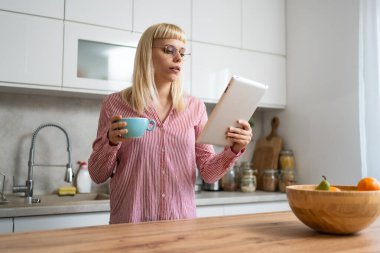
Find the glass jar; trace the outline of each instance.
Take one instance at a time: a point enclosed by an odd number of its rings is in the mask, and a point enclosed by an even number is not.
[[[235,191],[238,189],[237,178],[237,170],[238,166],[236,165],[230,169],[222,178],[221,183],[222,189],[225,191]]]
[[[294,185],[296,181],[295,180],[295,172],[293,169],[289,169],[287,170],[281,170],[279,181],[279,190],[282,192],[286,192],[286,186],[293,185]]]
[[[289,149],[287,150],[283,150],[280,152],[279,161],[279,168],[282,170],[290,169],[294,169],[295,167],[295,160],[294,158],[293,151]]]
[[[278,181],[278,171],[274,169],[265,169],[263,175],[263,190],[266,191],[274,192],[277,191]]]
[[[248,168],[252,169],[253,164],[251,162],[247,161],[242,161],[240,165],[244,170],[244,168]]]
[[[250,169],[246,169],[244,170],[243,171],[243,175],[241,179],[240,186],[241,191],[244,192],[252,192],[256,191],[256,177],[254,174],[254,170]]]

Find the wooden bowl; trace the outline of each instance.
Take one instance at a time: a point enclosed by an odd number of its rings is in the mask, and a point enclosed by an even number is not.
[[[362,230],[367,227],[377,219],[380,214],[380,191],[357,191],[357,186],[337,186],[342,192],[335,192],[315,190],[316,185],[295,185],[285,187],[289,205],[294,213],[303,223],[311,228],[321,232],[333,234],[348,234],[355,233]]]

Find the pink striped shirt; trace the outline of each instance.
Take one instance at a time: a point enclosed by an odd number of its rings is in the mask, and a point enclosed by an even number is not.
[[[186,109],[181,112],[172,109],[165,121],[161,122],[153,106],[147,108],[143,114],[136,113],[121,97],[121,93],[115,93],[106,97],[102,104],[99,121],[97,136],[93,144],[93,151],[89,159],[89,171],[92,178],[96,183],[102,183],[112,176],[110,183],[110,223],[118,223],[148,221],[192,218],[196,217],[196,208],[194,187],[197,165],[202,178],[207,182],[213,182],[221,178],[243,152],[236,155],[230,148],[225,148],[220,154],[215,154],[212,145],[200,144],[195,143],[196,139],[207,120],[207,115],[204,103],[191,96],[186,96]],[[146,132],[143,137],[113,146],[109,145],[109,141],[107,137],[111,116],[120,115],[124,117],[144,117],[155,120],[157,124],[156,129],[150,132]]]

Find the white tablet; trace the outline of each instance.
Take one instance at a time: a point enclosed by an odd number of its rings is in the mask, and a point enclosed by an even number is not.
[[[215,106],[208,119],[208,121],[203,129],[197,139],[197,143],[201,143],[212,144],[220,146],[230,146],[233,144],[226,139],[226,133],[229,126],[239,126],[236,121],[242,119],[248,121],[255,111],[260,100],[267,89],[267,86],[261,83],[243,78],[238,76],[233,76],[227,86],[224,92]]]

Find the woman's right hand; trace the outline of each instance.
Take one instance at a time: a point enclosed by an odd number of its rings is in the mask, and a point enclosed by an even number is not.
[[[116,115],[111,118],[111,122],[110,127],[108,131],[108,138],[111,145],[117,145],[122,142],[128,141],[128,139],[124,138],[121,136],[128,133],[128,129],[124,127],[126,127],[127,123],[122,121],[120,122],[115,122],[121,119],[123,117],[120,115]]]

